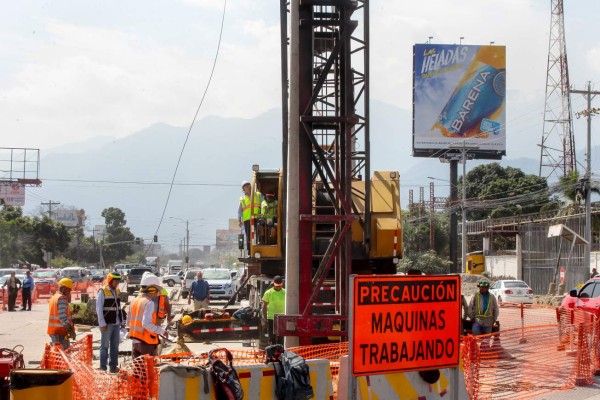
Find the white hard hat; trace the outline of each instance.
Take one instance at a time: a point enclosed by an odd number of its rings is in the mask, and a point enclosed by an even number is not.
[[[244,186],[249,185],[250,185],[250,182],[246,181],[242,181],[241,187],[243,188]]]
[[[140,286],[160,286],[160,282],[158,276],[157,278],[154,274],[148,273],[150,274],[144,274],[140,282]]]

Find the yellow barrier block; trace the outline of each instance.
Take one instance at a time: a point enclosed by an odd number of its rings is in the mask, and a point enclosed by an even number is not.
[[[159,400],[216,400],[212,377],[208,374],[208,393],[204,393],[204,375],[202,369],[198,367],[190,367],[183,365],[164,365],[160,370]],[[261,400],[276,399],[275,392],[275,373],[272,365],[258,364],[235,366],[244,394],[244,400]],[[328,360],[308,360],[307,365],[309,366],[311,383],[315,395],[314,399],[323,400],[333,400],[333,389],[330,365]]]
[[[357,400],[444,400],[449,398],[453,374],[458,373],[458,399],[468,398],[464,378],[462,363],[458,369],[440,369],[440,378],[435,384],[428,384],[420,377],[418,372],[410,372],[374,375],[357,377]],[[347,391],[348,387],[348,356],[343,356],[340,361],[340,377],[338,389],[338,399],[349,398]]]

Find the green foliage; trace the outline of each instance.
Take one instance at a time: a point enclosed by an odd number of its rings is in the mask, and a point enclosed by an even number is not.
[[[404,253],[409,255],[415,253],[421,253],[430,249],[430,228],[429,217],[427,213],[423,213],[423,219],[415,221],[415,218],[408,212],[403,212],[403,245]],[[434,213],[434,234],[435,250],[439,255],[449,257],[449,229],[450,225],[448,215],[441,213]]]
[[[451,262],[445,258],[438,256],[435,251],[430,250],[404,257],[399,263],[397,267],[398,272],[406,273],[409,269],[413,268],[417,269],[426,274],[446,274],[450,272]]]
[[[52,259],[51,264],[53,268],[62,268],[72,266],[76,264],[74,261],[61,255],[62,256],[55,257]]]
[[[118,208],[110,207],[102,211],[101,215],[105,218],[106,232],[103,250],[103,257],[106,264],[111,264],[118,260],[122,260],[134,253],[133,247],[133,243],[119,243],[122,242],[132,242],[135,238],[129,227],[126,227],[125,213]]]
[[[550,201],[546,191],[548,187],[546,179],[531,174],[527,175],[518,168],[508,167],[504,168],[497,163],[490,163],[477,166],[467,173],[466,184],[467,199],[486,200],[494,200],[503,199],[520,195],[531,194],[531,198],[516,204],[506,204],[492,209],[468,210],[467,215],[468,220],[478,220],[539,212],[541,208]],[[459,194],[462,190],[463,180],[461,176],[459,180]]]

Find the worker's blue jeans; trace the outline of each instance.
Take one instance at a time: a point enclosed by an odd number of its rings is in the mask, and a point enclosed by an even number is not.
[[[474,321],[472,325],[472,334],[476,336],[479,335],[488,334],[492,333],[492,326],[487,327],[483,325],[479,322],[478,321]]]
[[[100,361],[100,368],[106,371],[108,358],[110,352],[110,368],[113,369],[118,366],[118,358],[120,335],[120,324],[106,324],[107,329],[104,331],[101,330]]]

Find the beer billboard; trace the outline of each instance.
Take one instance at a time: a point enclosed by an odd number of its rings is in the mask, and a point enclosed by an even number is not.
[[[490,159],[499,159],[506,154],[506,108],[505,103],[506,81],[506,50],[504,46],[445,45],[436,44],[416,44],[413,48],[413,155],[428,157],[436,156],[440,157],[447,151],[455,151],[462,146],[474,149],[468,152],[475,154],[475,158]]]

